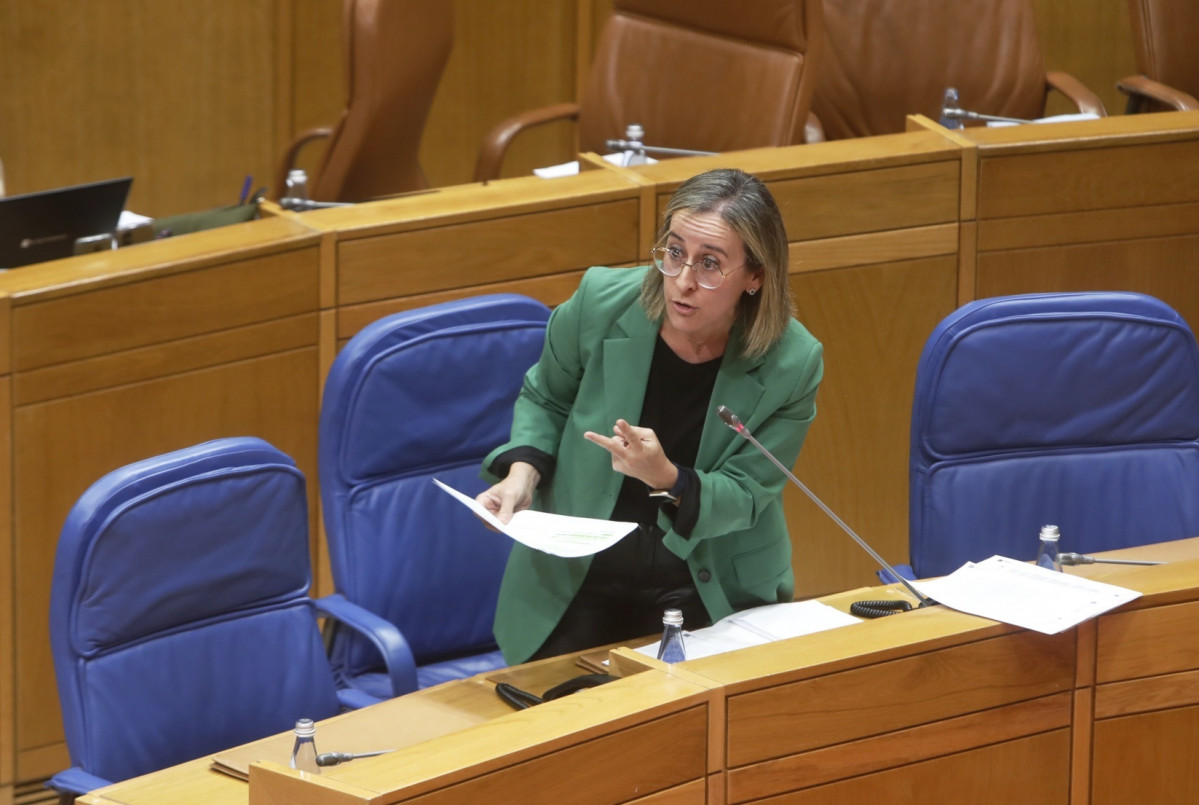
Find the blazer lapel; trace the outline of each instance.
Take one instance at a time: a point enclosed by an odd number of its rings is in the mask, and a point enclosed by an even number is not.
[[[757,380],[756,373],[762,362],[760,358],[748,359],[738,354],[727,353],[714,385],[708,418],[704,425],[697,457],[698,468],[707,470],[718,465],[730,450],[734,440],[741,438],[716,415],[717,408],[722,405],[727,406],[744,423],[751,425],[757,407],[764,393],[764,387]],[[731,339],[729,348],[734,348],[740,339]]]
[[[638,426],[658,328],[645,315],[637,305],[632,307],[617,320],[613,333],[603,342],[604,392],[604,409],[609,429],[618,418],[623,418]]]

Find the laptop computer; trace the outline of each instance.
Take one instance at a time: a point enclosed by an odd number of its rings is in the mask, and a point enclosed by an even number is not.
[[[0,268],[12,268],[74,255],[77,239],[114,233],[131,187],[132,176],[14,196],[0,197]]]

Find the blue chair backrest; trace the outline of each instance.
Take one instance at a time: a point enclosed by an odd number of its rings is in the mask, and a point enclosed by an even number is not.
[[[339,711],[335,685],[307,593],[311,576],[305,480],[290,458],[259,438],[230,438],[206,443],[117,469],[92,485],[70,510],[58,543],[51,593],[51,642],[67,742],[73,764],[93,774],[116,782],[292,728],[297,717],[325,718]]]
[[[1033,560],[1041,524],[1060,525],[1062,550],[1086,553],[1199,535],[1199,348],[1189,327],[1175,311],[1155,298],[1133,293],[1097,292],[1031,295],[983,299],[966,305],[945,319],[928,339],[918,366],[912,418],[910,465],[910,551],[917,577],[939,576],[995,554]]]
[[[495,648],[492,627],[498,589],[512,540],[487,529],[474,515],[431,482],[434,477],[473,497],[486,487],[478,475],[483,457],[509,437],[512,409],[527,370],[540,356],[549,309],[535,299],[504,293],[464,299],[389,316],[366,327],[350,340],[336,359],[326,382],[320,425],[319,459],[321,490],[332,572],[337,590],[348,599],[395,624],[405,636],[418,665]],[[333,664],[353,676],[380,663],[366,642],[340,636],[333,650]]]

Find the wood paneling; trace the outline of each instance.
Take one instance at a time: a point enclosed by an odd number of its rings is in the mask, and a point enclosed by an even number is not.
[[[339,249],[338,303],[349,305],[381,298],[413,295],[488,284],[631,260],[636,256],[638,202],[631,200],[562,209],[538,214],[502,218],[344,242]]]
[[[915,366],[927,335],[956,305],[957,258],[951,255],[792,274],[792,282],[799,318],[824,345],[825,376],[817,396],[817,414],[795,468],[798,477],[890,563],[907,562],[907,485],[908,436]],[[788,487],[783,496],[792,540],[797,596],[814,596],[874,583],[875,562],[798,490]],[[802,267],[809,244],[796,244],[791,259]]]
[[[1199,669],[1199,601],[1109,615],[1100,621],[1098,633],[1096,679],[1099,684],[1154,675]]]
[[[759,801],[764,805],[859,805],[873,802],[918,805],[929,803],[969,802],[978,805],[1065,805],[1068,796],[1069,732],[1063,729],[880,772]]]
[[[1007,156],[992,156],[981,159],[979,173],[980,196],[979,218],[997,218],[1190,202],[1199,201],[1199,141],[1188,140],[1183,142],[1107,147],[1093,146]]]
[[[5,374],[0,377],[0,475],[0,601],[4,602],[0,612],[0,789],[15,782],[15,736],[16,732],[15,669],[17,662],[14,635],[14,619],[10,617],[15,601],[15,569],[12,524],[13,503],[12,498],[12,437],[10,424],[12,420],[11,379]],[[8,299],[0,299],[0,322],[7,323]]]
[[[743,802],[870,774],[882,767],[910,766],[955,753],[977,749],[1043,732],[1068,728],[1071,723],[1071,693],[1062,693],[954,718],[940,719],[924,725],[818,749],[732,770],[728,774],[730,803]]]
[[[979,253],[977,264],[977,298],[1019,293],[1097,290],[1125,290],[1149,294],[1162,300],[1179,312],[1193,327],[1199,324],[1199,295],[1194,291],[1199,285],[1199,234],[1184,236],[1155,238],[1151,237],[1095,243],[1082,243],[1053,247]]]
[[[1130,803],[1178,803],[1194,801],[1195,792],[1199,791],[1199,765],[1194,761],[1199,755],[1199,705],[1123,718],[1101,720],[1096,723],[1092,772],[1092,805],[1126,805]]]
[[[1126,99],[1114,86],[1119,79],[1136,73],[1134,48],[1127,2],[1121,0],[1032,0],[1042,52],[1047,69],[1067,72],[1100,96],[1110,116],[1123,113]],[[1076,108],[1056,92],[1049,99],[1048,114],[1076,113]]]
[[[736,767],[992,708],[1072,689],[1074,670],[1074,642],[1032,633],[1017,633],[810,679],[731,696],[728,702],[728,766]],[[1056,706],[1068,713],[1068,698]],[[865,710],[859,705],[868,699],[874,704]]]
[[[0,27],[0,83],[9,90],[0,95],[0,147],[10,195],[130,174],[134,179],[128,208],[156,216],[234,203],[246,173],[265,179],[273,164],[277,32],[274,0],[207,0],[203,2],[163,3],[146,0],[80,4],[69,0],[15,0],[5,3],[4,22]]]
[[[705,776],[706,734],[706,710],[696,707],[623,730],[412,799],[413,805],[445,805],[476,802],[571,803],[602,805],[636,799],[638,795],[661,791],[692,781],[702,784]]]

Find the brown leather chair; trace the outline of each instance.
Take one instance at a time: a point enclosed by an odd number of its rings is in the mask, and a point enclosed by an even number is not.
[[[1043,118],[1048,91],[1055,88],[1074,102],[1080,112],[1105,113],[1101,99],[1067,74],[1046,71],[1036,33],[1031,0],[826,0],[824,25],[828,43],[812,108],[827,140],[902,132],[908,114],[920,114],[938,120],[947,87],[959,90],[959,107],[978,113],[1023,119]]]
[[[298,135],[287,150],[275,184],[276,198],[283,198],[286,175],[295,166],[298,153],[308,143],[320,138],[330,138],[318,172],[308,180],[308,195],[312,200],[354,202],[428,187],[418,161],[420,138],[453,42],[453,4],[451,0],[344,0],[343,18],[348,87],[346,109],[335,128],[313,128]]]
[[[1199,28],[1199,3],[1194,0],[1129,0],[1130,12],[1137,66],[1141,75],[1124,78],[1116,84],[1128,96],[1127,113],[1173,110],[1183,111],[1199,109]]]
[[[802,142],[823,40],[821,34],[821,0],[613,0],[613,13],[602,29],[590,75],[579,103],[564,103],[525,112],[501,122],[487,135],[476,166],[476,181],[498,178],[506,148],[518,133],[533,126],[564,119],[576,120],[579,151],[607,152],[606,140],[624,138],[628,124],[641,124],[647,146],[719,152]]]

